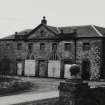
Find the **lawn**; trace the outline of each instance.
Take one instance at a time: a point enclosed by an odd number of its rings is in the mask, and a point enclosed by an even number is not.
[[[21,77],[15,78],[11,77],[7,78],[9,77],[0,77],[0,96],[4,96],[17,94],[28,93],[26,92],[30,93],[34,93],[32,92],[37,93],[46,92],[50,91],[54,91],[58,90],[58,86],[60,82],[60,80],[55,79],[51,79],[37,78],[33,77],[35,78]]]
[[[4,96],[16,94],[22,93],[26,90],[27,90],[31,89],[33,85],[32,84],[32,83],[27,81],[23,81],[20,79],[11,78],[5,77],[0,77],[0,96]]]

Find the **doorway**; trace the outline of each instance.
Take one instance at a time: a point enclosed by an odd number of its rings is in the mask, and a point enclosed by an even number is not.
[[[38,67],[39,77],[47,77],[47,61],[43,60],[40,60],[39,63]]]
[[[0,63],[0,74],[5,75],[9,75],[10,73],[10,66],[11,62],[10,59],[5,56],[4,56]]]
[[[25,60],[25,75],[28,76],[35,76],[36,71],[35,66],[36,68],[36,61],[34,60]]]
[[[71,76],[70,69],[72,65],[72,61],[70,60],[66,60],[68,61],[64,61],[64,78],[71,78]]]
[[[22,62],[18,62],[17,65],[17,75],[22,76],[23,72],[23,66]]]
[[[90,61],[88,59],[84,59],[86,60],[83,60],[82,65],[82,79],[85,80],[89,80],[90,78]]]
[[[53,77],[60,78],[60,65],[61,67],[60,62],[59,60],[49,60],[48,65],[48,77]]]

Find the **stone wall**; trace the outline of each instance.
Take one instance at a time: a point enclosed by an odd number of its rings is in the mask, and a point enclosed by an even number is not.
[[[83,60],[89,60],[90,62],[90,79],[97,79],[101,76],[99,74],[101,66],[101,62],[102,50],[102,41],[99,39],[93,39],[95,40],[91,39],[83,40],[85,39],[81,40],[78,40],[77,45],[77,49],[76,56],[77,54],[76,59],[76,63],[80,65],[81,67],[81,71],[82,69],[82,64]],[[85,42],[89,42],[90,44],[90,49],[86,51],[83,51],[83,43]]]
[[[46,60],[47,62],[52,52],[52,44],[56,42],[58,44],[57,49],[57,55],[59,56],[59,60],[62,61],[67,60],[72,61],[70,62],[75,63],[75,44],[73,40],[67,41],[62,41],[58,42],[55,40],[46,40],[30,41],[26,42],[28,41],[5,41],[7,40],[3,41],[1,39],[0,44],[0,61],[2,62],[3,57],[6,56],[11,60],[11,72],[12,70],[16,71],[16,64],[19,59],[23,60],[23,64],[24,62],[24,60],[27,59],[28,52],[28,45],[29,43],[33,43],[33,49],[31,55],[33,55],[35,60]],[[90,62],[90,77],[91,79],[95,79],[99,78],[99,74],[101,66],[101,62],[102,48],[102,43],[101,39],[95,39],[90,38],[92,39],[78,39],[76,43],[76,63],[80,65],[81,65],[81,71],[82,69],[82,64],[83,60],[88,59]],[[83,43],[85,42],[89,42],[90,44],[90,49],[86,51],[83,51]],[[67,42],[71,43],[71,50],[69,51],[65,51],[64,48],[64,43],[69,43]],[[45,50],[43,51],[40,50],[40,43],[45,43]],[[18,43],[22,43],[22,48],[21,50],[17,50],[17,45]],[[62,66],[61,68],[62,70],[60,71],[64,72],[64,67],[63,69],[64,61],[63,63],[61,62]],[[36,61],[37,63],[36,67],[37,65],[38,67],[38,61]],[[9,46],[6,45],[9,44]],[[62,72],[62,76],[63,74]]]
[[[74,47],[75,49],[74,41],[72,40],[68,41],[63,41],[59,42],[58,51],[59,55],[60,53],[61,59],[71,59],[73,63],[74,59],[75,53],[74,55],[75,52]],[[71,50],[69,51],[65,51],[65,50],[64,46],[65,48],[64,44],[67,43],[71,43]]]
[[[16,73],[16,64],[20,59],[23,63],[24,65],[24,60],[28,58],[26,57],[29,56],[33,55],[35,60],[36,60],[36,67],[38,67],[38,61],[40,60],[44,60],[48,61],[49,57],[50,58],[52,51],[52,45],[53,43],[57,43],[57,48],[56,52],[59,59],[59,61],[66,60],[71,60],[73,63],[74,59],[74,42],[72,41],[63,41],[59,42],[55,40],[46,41],[46,40],[30,41],[14,41],[10,40],[8,41],[4,40],[6,41],[0,41],[0,61],[2,62],[3,57],[6,56],[10,61],[11,59],[11,71],[15,73]],[[65,47],[64,44],[66,43],[71,43],[71,50],[69,51],[65,51],[64,48]],[[33,43],[33,49],[31,54],[29,55],[28,45],[29,43]],[[45,49],[41,51],[40,48],[40,43],[45,43]],[[22,46],[21,50],[17,50],[17,44],[20,43],[22,44]]]
[[[20,58],[22,59],[26,59],[26,58],[28,51],[28,45],[29,43],[33,43],[33,48],[32,53],[35,57],[36,59],[39,58],[48,59],[49,54],[52,52],[52,44],[54,43],[58,43],[57,48],[57,52],[60,57],[62,57],[62,59],[73,59],[74,54],[73,56],[74,50],[74,45],[73,41],[64,41],[60,42],[52,41],[45,41],[39,40],[41,41],[33,41],[35,42],[31,41],[26,42],[24,41],[0,41],[0,59],[5,55],[11,58],[12,59],[16,59]],[[65,51],[64,48],[64,43],[69,43],[67,42],[71,43],[71,50],[69,51]],[[45,50],[42,50],[41,52],[40,47],[40,43],[45,43]],[[18,43],[22,43],[22,48],[21,50],[17,50],[17,45]],[[9,44],[8,49],[6,45],[6,44]]]
[[[65,82],[61,82],[59,88],[59,102],[60,104],[58,105],[104,105],[105,103],[105,99],[104,101],[105,93],[104,95],[105,89],[105,87],[101,87],[102,85],[100,82],[100,86],[96,87],[98,86],[95,86],[94,82],[93,84],[94,84],[92,88],[90,88],[90,86],[86,83],[82,83],[82,80],[79,84],[79,82],[75,82],[72,80],[68,80],[68,83],[67,81]]]

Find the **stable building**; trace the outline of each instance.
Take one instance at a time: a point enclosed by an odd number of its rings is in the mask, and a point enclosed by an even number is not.
[[[105,28],[100,27],[93,25],[80,26],[60,27],[56,27],[47,25],[47,21],[45,17],[43,17],[40,24],[33,29],[27,29],[20,32],[15,32],[15,34],[0,39],[0,74],[5,75],[30,76],[52,78],[70,78],[70,74],[69,69],[70,68],[72,64],[79,64],[81,68],[80,77],[87,80],[88,79],[94,79],[105,78],[104,61],[105,56],[104,55],[105,50],[104,49],[104,45],[105,41],[104,40],[105,32]]]

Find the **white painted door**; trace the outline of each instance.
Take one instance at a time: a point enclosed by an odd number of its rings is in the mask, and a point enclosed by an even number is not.
[[[69,64],[65,64],[64,71],[64,78],[71,78],[70,67],[73,65]]]
[[[25,60],[25,73],[23,73],[27,76],[35,76],[35,60]]]
[[[17,64],[17,75],[20,75],[21,77],[22,73],[22,63],[20,62],[18,63]]]
[[[48,77],[60,77],[60,61],[56,60],[50,60],[48,63]]]

